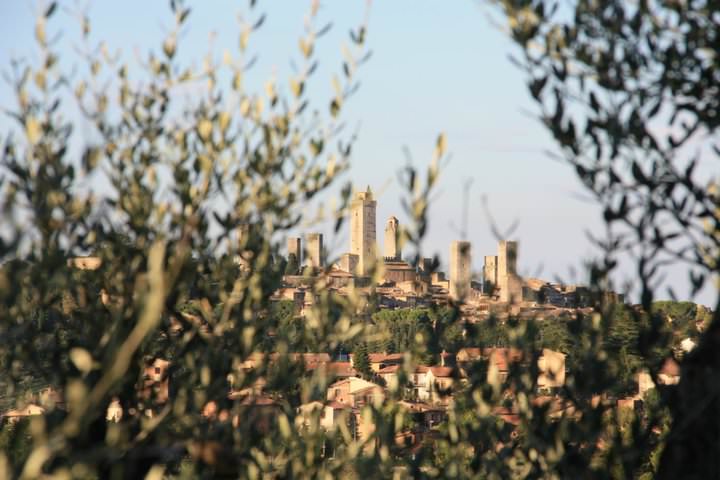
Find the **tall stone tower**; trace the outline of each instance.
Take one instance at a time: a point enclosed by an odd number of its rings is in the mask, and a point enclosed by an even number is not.
[[[369,185],[366,192],[358,192],[351,205],[351,217],[350,221],[351,235],[351,240],[350,253],[358,256],[357,275],[367,275],[374,260],[376,252],[376,207],[377,203],[373,198],[372,192]]]
[[[401,260],[401,251],[399,245],[399,235],[400,231],[399,226],[399,222],[397,218],[391,215],[386,224],[384,242],[384,258],[396,261]]]
[[[301,266],[302,258],[301,237],[290,237],[287,241],[287,249],[288,259],[294,255],[296,263]]]
[[[449,294],[452,299],[457,300],[464,300],[470,292],[471,274],[471,246],[470,242],[464,241],[453,241],[450,248],[449,283]]]
[[[503,277],[507,275],[512,275],[516,274],[517,256],[517,241],[509,241],[503,240],[499,242],[498,260],[497,273],[498,277]]]
[[[302,263],[302,245],[300,237],[290,237],[287,241],[287,263],[285,271],[285,274],[294,275],[298,274]]]
[[[311,233],[307,235],[306,242],[307,246],[306,259],[307,266],[315,268],[322,268],[324,265],[322,253],[323,253],[323,235],[320,233]]]
[[[506,241],[504,240],[499,242],[497,270],[497,280],[500,293],[500,302],[517,303],[522,301],[523,293],[523,285],[522,280],[517,274],[517,266],[518,244],[514,241]]]
[[[498,256],[484,256],[483,283],[483,288],[485,293],[491,294],[498,285]]]

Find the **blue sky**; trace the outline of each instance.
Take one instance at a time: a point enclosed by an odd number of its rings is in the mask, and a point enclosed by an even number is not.
[[[361,89],[349,102],[345,115],[348,127],[359,131],[348,178],[361,188],[368,184],[381,194],[378,203],[378,239],[381,243],[385,219],[394,214],[403,222],[397,173],[406,163],[403,147],[410,149],[415,166],[422,167],[429,161],[437,134],[445,131],[452,158],[442,173],[438,194],[431,208],[430,232],[424,246],[426,253],[447,257],[451,240],[460,238],[463,183],[472,178],[467,239],[473,243],[474,268],[480,271],[483,255],[495,254],[496,244],[483,210],[481,197],[485,196],[493,216],[502,227],[519,221],[514,237],[520,242],[519,267],[522,274],[550,279],[560,276],[570,281],[569,270],[582,271],[582,261],[594,252],[585,234],[586,230],[602,231],[600,209],[588,201],[572,169],[552,159],[544,152],[555,149],[552,141],[533,114],[537,111],[526,91],[521,73],[507,58],[514,51],[509,40],[487,17],[494,12],[483,4],[469,0],[376,0],[370,7],[368,41],[373,56],[360,72]],[[94,1],[90,9],[94,40],[105,39],[112,48],[121,48],[125,54],[159,45],[172,21],[166,1],[152,0]],[[257,8],[269,17],[251,41],[251,47],[260,57],[248,80],[258,85],[275,73],[281,82],[287,77],[291,58],[298,59],[297,41],[303,30],[303,14],[308,10],[309,0],[259,1]],[[247,2],[217,1],[189,3],[193,9],[188,30],[181,39],[181,56],[199,61],[208,49],[210,32],[216,32],[215,49],[218,58],[225,47],[233,51],[237,46],[237,12],[247,12]],[[367,6],[364,1],[326,0],[320,9],[319,22],[333,21],[333,28],[316,50],[322,65],[309,92],[324,104],[331,90],[330,76],[341,63],[340,44],[346,40],[348,30],[362,21]],[[33,55],[33,7],[28,1],[0,1],[0,63],[5,69],[11,56]],[[78,28],[67,12],[60,12],[52,25],[63,32],[66,45],[78,38]],[[671,281],[681,296],[686,295],[688,282],[680,269]],[[6,84],[0,85],[0,106],[12,105],[13,100]],[[0,117],[0,131],[6,130],[9,119]],[[345,234],[336,241],[343,247],[349,243]],[[72,8],[76,2],[60,2]]]

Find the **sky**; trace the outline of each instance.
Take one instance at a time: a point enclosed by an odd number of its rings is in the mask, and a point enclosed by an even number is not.
[[[472,242],[473,268],[480,273],[483,256],[496,254],[497,246],[483,203],[483,198],[498,225],[505,228],[517,222],[512,238],[519,242],[518,273],[552,280],[583,281],[583,261],[597,253],[587,238],[587,231],[602,232],[601,209],[590,201],[571,167],[552,159],[547,152],[556,151],[552,140],[535,115],[538,110],[528,94],[521,72],[507,57],[516,52],[487,5],[473,0],[375,0],[368,11],[368,45],[373,55],[359,70],[360,89],[349,101],[344,115],[348,129],[359,133],[353,152],[351,170],[343,177],[363,189],[368,185],[378,194],[377,220],[378,242],[382,242],[385,221],[393,214],[404,221],[397,173],[408,163],[404,148],[410,152],[413,165],[422,169],[430,162],[437,134],[445,132],[451,158],[442,171],[438,191],[431,206],[429,233],[423,245],[427,257],[437,253],[447,259],[451,241],[462,237],[464,185],[470,181],[466,239]],[[94,40],[105,39],[111,48],[121,48],[125,55],[159,45],[173,22],[167,2],[146,0],[98,1],[89,3]],[[251,48],[259,57],[249,76],[250,84],[260,85],[274,74],[280,82],[289,75],[291,59],[298,59],[298,39],[303,32],[303,18],[311,2],[302,0],[259,1],[256,9],[267,14],[266,22],[251,39]],[[237,49],[237,14],[248,12],[247,1],[216,1],[187,3],[193,9],[187,30],[182,34],[180,56],[200,62],[209,47],[211,32],[217,57],[226,49]],[[347,42],[347,32],[365,19],[368,3],[360,0],[324,0],[319,11],[319,23],[332,22],[331,32],[321,39],[317,52],[321,66],[309,90],[310,98],[317,97],[323,105],[331,92],[330,79],[341,63],[340,45]],[[0,68],[5,69],[12,57],[36,55],[32,38],[36,2],[5,0],[0,1]],[[51,31],[61,31],[66,50],[79,38],[77,22],[63,9],[51,23]],[[669,281],[681,298],[688,293],[687,275],[683,269],[674,269]],[[13,106],[13,98],[6,83],[0,86],[0,107]],[[338,238],[325,240],[337,249],[349,249],[348,233],[344,230]],[[619,282],[631,277],[631,264],[626,262],[620,269]],[[712,297],[707,289],[697,300],[710,304]],[[4,131],[11,120],[0,117],[0,131]],[[68,0],[60,5],[73,8],[78,4]]]

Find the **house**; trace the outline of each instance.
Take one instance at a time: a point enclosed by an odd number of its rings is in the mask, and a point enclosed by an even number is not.
[[[419,365],[408,375],[408,382],[407,387],[412,390],[412,396],[416,401],[425,402],[429,400],[431,395],[431,389],[429,385],[427,376],[430,367]],[[402,368],[402,365],[390,365],[383,368],[376,373],[384,380],[387,387],[397,383],[399,373]]]
[[[674,385],[680,382],[680,365],[672,358],[667,358],[664,362],[658,374],[658,379],[661,384],[666,385]]]
[[[353,409],[348,405],[335,401],[331,401],[324,403],[317,401],[314,401],[301,405],[297,409],[298,414],[295,419],[295,423],[298,428],[311,426],[312,420],[312,416],[319,411],[319,426],[329,432],[333,431],[339,426],[341,422],[352,428],[354,424]]]
[[[473,364],[479,361],[483,360],[487,362],[487,381],[490,383],[503,383],[507,378],[512,364],[523,361],[524,357],[523,351],[512,348],[475,348],[464,348],[459,351],[456,356],[456,361],[462,372],[466,375]]]
[[[114,397],[108,407],[106,413],[106,420],[112,422],[116,423],[120,421],[123,416],[123,410],[118,397]]]
[[[429,388],[427,375],[429,370],[428,366],[418,365],[410,376],[410,382],[414,391],[414,395],[417,400],[423,402],[428,401],[430,397],[431,389]]]
[[[329,386],[327,392],[327,400],[333,400],[349,406],[353,408],[360,408],[365,405],[371,403],[377,405],[384,401],[385,395],[383,388],[377,384],[355,377],[351,377],[336,382]]]
[[[687,353],[691,351],[696,347],[696,344],[690,337],[686,338],[680,342],[680,347],[683,352]]]
[[[379,372],[379,370],[391,365],[401,365],[403,362],[404,354],[400,353],[394,353],[390,354],[384,353],[370,353],[368,355],[370,366],[373,372]],[[352,362],[352,355],[351,360]]]
[[[352,366],[350,362],[329,362],[323,366],[323,371],[329,378],[334,379],[343,379],[357,376],[357,372]]]
[[[429,367],[426,376],[427,389],[429,394],[429,399],[432,404],[442,404],[446,405],[451,401],[452,389],[455,379],[455,369],[452,367],[435,366]]]
[[[143,378],[141,393],[142,398],[156,405],[161,405],[166,403],[169,398],[169,378],[168,371],[170,362],[161,358],[156,358],[149,361],[145,368]],[[151,409],[147,409],[146,414],[152,415]]]
[[[391,385],[397,385],[398,379],[398,373],[402,367],[396,364],[394,365],[390,365],[378,370],[377,374],[384,380],[385,384],[389,389]]]
[[[658,373],[658,382],[662,385],[676,385],[680,380],[680,365],[671,357],[665,360]],[[648,390],[656,387],[649,372],[643,370],[637,374],[638,392],[637,397],[642,398]]]
[[[39,405],[30,403],[25,406],[21,408],[9,410],[2,414],[1,418],[4,422],[11,423],[15,423],[25,418],[38,415],[43,415],[46,409]]]
[[[508,348],[487,348],[483,350],[483,356],[488,359],[488,363],[487,382],[493,384],[500,383],[504,383],[509,375],[511,366],[524,360],[524,352],[518,349]]]
[[[415,402],[401,401],[397,403],[408,412],[413,418],[420,429],[430,429],[445,421],[447,415],[445,409],[439,406],[435,406],[421,402]]]
[[[325,353],[304,353],[300,354],[289,354],[294,361],[298,361],[302,360],[304,366],[306,370],[310,371],[322,367],[331,362],[330,354]]]
[[[565,384],[566,365],[565,361],[566,355],[559,352],[544,348],[538,360],[538,366],[539,372],[537,380],[537,385],[539,389],[550,389],[561,388]]]
[[[473,364],[481,360],[487,361],[487,382],[503,384],[507,379],[513,364],[520,364],[529,361],[524,351],[514,348],[463,348],[456,354],[456,360],[462,371],[466,376]],[[566,372],[565,354],[545,348],[539,353],[537,363],[538,371],[537,385],[539,389],[550,389],[559,388],[564,385]]]
[[[458,365],[462,365],[477,361],[483,359],[482,353],[482,349],[477,347],[467,347],[459,350],[456,355],[456,361]]]

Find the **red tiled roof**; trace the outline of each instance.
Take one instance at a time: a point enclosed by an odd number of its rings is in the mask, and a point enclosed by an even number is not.
[[[659,373],[670,376],[680,376],[680,365],[672,358],[667,358],[664,362],[661,368]]]
[[[479,359],[482,355],[482,350],[481,348],[473,347],[468,347],[461,349],[461,352],[465,352],[470,359]]]
[[[328,373],[330,373],[336,376],[346,376],[348,377],[357,375],[357,371],[353,368],[350,362],[330,362],[326,364]]]
[[[400,365],[390,365],[379,370],[377,374],[385,374],[396,373],[400,369]]]
[[[329,363],[331,359],[329,354],[325,353],[305,353],[301,355],[306,368],[307,369],[313,369],[317,368],[321,365]]]
[[[483,357],[488,358],[491,365],[495,365],[500,371],[509,371],[509,364],[522,361],[524,355],[522,350],[510,348],[487,348],[483,350]]]
[[[429,367],[429,369],[435,377],[451,377],[453,372],[453,367],[433,366],[433,367]]]
[[[404,354],[400,353],[394,353],[390,354],[384,353],[371,353],[368,355],[370,363],[393,362],[399,362],[403,360]]]
[[[492,410],[493,414],[499,417],[504,421],[511,424],[516,426],[520,424],[520,418],[517,412],[511,408],[498,406]]]

